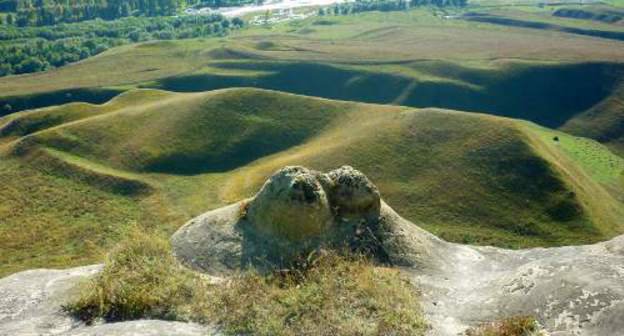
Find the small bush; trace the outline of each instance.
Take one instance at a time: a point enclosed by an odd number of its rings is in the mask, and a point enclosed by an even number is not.
[[[333,253],[325,253],[300,264],[297,269],[279,271],[265,276],[253,271],[241,273],[220,284],[210,284],[206,278],[179,265],[171,255],[170,248],[166,240],[139,233],[132,233],[127,240],[119,245],[108,257],[103,272],[83,286],[79,297],[64,308],[84,321],[93,321],[99,318],[110,320],[128,320],[146,318],[192,321],[219,325],[226,334],[281,335],[422,335],[426,329],[415,288],[401,276],[398,270],[375,266],[365,259],[339,256]]]
[[[205,286],[204,282],[197,276],[179,265],[170,252],[170,248],[166,240],[137,232],[131,232],[128,238],[109,254],[105,264],[103,271],[92,280],[82,286],[79,298],[64,308],[77,317],[90,323],[99,317],[110,321],[152,318],[170,320],[187,320],[186,314],[181,312],[201,291]]]
[[[466,336],[542,336],[538,323],[533,317],[527,316],[517,316],[498,321],[486,323],[484,323],[474,328],[470,329],[466,332]]]

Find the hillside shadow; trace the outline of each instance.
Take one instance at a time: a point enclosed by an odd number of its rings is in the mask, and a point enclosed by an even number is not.
[[[468,13],[460,17],[464,20],[469,21],[481,22],[499,25],[515,27],[545,30],[558,31],[573,34],[589,36],[621,41],[624,41],[624,32],[604,30],[570,27],[554,24],[535,21],[522,20],[501,16],[484,13]]]
[[[283,63],[249,62],[245,63],[225,63],[218,66],[227,69],[237,69],[265,71],[270,75],[250,76],[228,76],[205,74],[166,78],[155,84],[156,88],[173,91],[194,92],[232,87],[254,87],[319,97],[370,103],[393,104],[422,108],[434,107],[484,113],[528,120],[550,128],[557,128],[577,115],[586,111],[610,95],[624,72],[624,65],[611,63],[561,64],[557,65],[513,64],[498,70],[489,70],[466,68],[454,64],[439,62],[432,67],[415,64],[418,69],[451,80],[419,80],[398,74],[378,73],[342,68],[328,64],[310,63]]]
[[[228,172],[248,164],[258,159],[287,149],[293,146],[300,144],[303,140],[295,139],[285,136],[276,138],[271,143],[261,144],[254,142],[254,139],[247,139],[244,143],[240,143],[230,150],[216,156],[208,154],[195,154],[177,153],[160,157],[156,160],[145,166],[142,170],[157,173],[162,173],[180,175],[193,175],[205,173],[221,173]]]
[[[65,104],[75,102],[84,102],[94,104],[103,104],[125,91],[118,89],[92,88],[82,88],[80,89],[73,89],[56,91],[20,96],[0,98],[0,117],[24,110]]]

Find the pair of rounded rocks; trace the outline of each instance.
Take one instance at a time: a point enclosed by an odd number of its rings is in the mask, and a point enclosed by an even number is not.
[[[220,274],[250,266],[262,269],[286,266],[300,257],[321,247],[357,250],[385,262],[400,262],[396,233],[389,227],[389,223],[382,215],[382,203],[378,189],[365,175],[349,166],[345,166],[327,173],[322,173],[297,166],[283,168],[270,177],[254,198],[208,213],[193,220],[180,229],[172,238],[175,255],[184,263],[194,268],[210,273]]]

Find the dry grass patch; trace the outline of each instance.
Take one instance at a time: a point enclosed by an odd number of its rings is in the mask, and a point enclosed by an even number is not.
[[[516,316],[493,322],[484,323],[474,328],[469,329],[466,333],[466,336],[541,336],[545,335],[540,330],[540,328],[535,318],[528,316]]]
[[[423,335],[427,327],[421,312],[417,290],[396,270],[377,266],[362,258],[343,257],[332,253],[326,253],[309,260],[305,267],[262,275],[253,271],[243,272],[219,284],[211,283],[206,277],[182,267],[171,255],[167,240],[140,233],[133,233],[108,256],[103,272],[84,285],[78,298],[65,306],[66,310],[83,320],[90,322],[99,319],[116,321],[149,318],[189,321],[218,325],[226,334],[279,335]]]
[[[219,323],[226,327],[227,332],[233,334],[278,335],[423,335],[426,326],[419,307],[419,301],[414,287],[400,275],[398,270],[374,266],[362,258],[349,259],[332,254],[319,256],[308,269],[301,271],[289,271],[285,273],[266,276],[255,274],[244,274],[236,277],[227,283],[222,291],[216,291],[215,306]]]
[[[187,308],[207,285],[200,277],[180,266],[171,254],[168,242],[162,238],[150,236],[133,230],[107,257],[103,271],[90,281],[83,284],[78,299],[64,307],[68,312],[89,323],[101,318],[110,321],[130,320],[144,318],[151,318],[171,320],[186,320]]]

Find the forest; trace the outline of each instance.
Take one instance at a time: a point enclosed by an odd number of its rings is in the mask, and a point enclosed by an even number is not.
[[[157,40],[166,40],[226,35],[232,29],[237,29],[243,26],[243,20],[236,18],[230,20],[217,14],[202,16],[168,17],[132,17],[111,21],[105,21],[100,19],[71,24],[60,24],[54,27],[33,27],[21,28],[6,26],[0,28],[0,76],[36,72],[62,66],[69,63],[75,62],[100,53],[112,47],[129,43]]]
[[[5,23],[14,24],[20,27],[54,25],[60,23],[71,23],[95,19],[112,20],[125,17],[134,16],[154,17],[159,16],[174,16],[182,9],[189,6],[200,5],[218,6],[231,4],[238,4],[240,0],[215,0],[211,1],[189,0],[5,0],[0,2],[0,12],[8,12]]]

